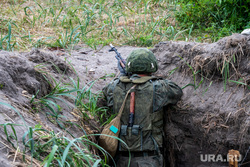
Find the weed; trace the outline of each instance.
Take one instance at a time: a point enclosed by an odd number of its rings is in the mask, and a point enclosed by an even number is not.
[[[92,166],[94,163],[96,167],[99,164],[104,164],[100,157],[92,154],[89,150],[91,146],[97,147],[98,149],[102,149],[98,145],[91,141],[86,136],[79,138],[69,139],[69,138],[59,134],[55,134],[54,131],[49,131],[45,129],[39,128],[32,128],[30,127],[28,131],[23,135],[22,142],[25,147],[23,151],[25,159],[25,152],[30,151],[32,157],[43,161],[43,166],[60,165],[79,166]]]
[[[4,88],[5,86],[4,82],[3,84],[1,83],[0,83],[0,90]]]
[[[55,78],[48,74],[48,72],[42,70],[43,65],[40,65],[36,67],[38,72],[40,72],[49,84],[52,89],[51,90],[48,94],[44,96],[39,99],[36,99],[37,93],[38,95],[38,90],[36,94],[36,95],[33,95],[31,101],[32,105],[36,106],[41,105],[41,107],[45,107],[49,109],[49,112],[46,112],[47,117],[50,118],[55,119],[55,122],[62,128],[64,128],[64,126],[61,122],[60,119],[65,116],[60,114],[62,109],[60,105],[55,102],[60,101],[67,105],[68,103],[61,97],[66,97],[73,100],[77,97],[71,94],[79,91],[79,89],[72,87],[69,86],[69,84],[65,84],[61,82],[61,80],[60,78],[58,82]],[[65,71],[62,73],[58,67],[54,65],[55,69],[60,73],[61,73],[63,78]],[[53,120],[49,119],[49,120],[53,122]]]
[[[36,101],[32,100],[33,104],[35,105],[40,104],[43,106],[48,108],[50,112],[46,112],[46,115],[51,117],[54,118],[60,127],[64,127],[61,123],[59,119],[64,116],[60,114],[61,110],[61,106],[56,103],[57,100],[61,101],[66,104],[68,103],[60,96],[70,97],[69,98],[75,99],[75,98],[71,93],[79,91],[78,89],[70,88],[64,86],[59,83],[56,83],[56,85],[51,91],[48,95],[46,95],[38,100]]]
[[[6,123],[4,124],[0,124],[0,126],[3,126],[4,128],[4,132],[6,136],[8,142],[11,143],[11,144],[13,148],[17,148],[18,146],[18,141],[16,132],[15,127],[16,126],[22,126],[24,125],[10,123]],[[10,126],[13,133],[9,134],[8,129],[7,131],[7,126]],[[15,144],[12,142],[13,138],[16,142],[16,144]]]
[[[48,45],[48,42],[46,42],[50,40],[54,38],[53,37],[49,37],[45,38],[46,37],[41,37],[41,38],[36,41],[36,42],[32,44],[35,48],[38,48],[45,45]]]
[[[26,6],[24,9],[25,15],[28,16],[29,20],[29,22],[31,22],[33,28],[35,26],[37,18],[33,10],[32,11],[32,7]],[[29,10],[32,14],[32,17],[30,17]]]
[[[0,45],[0,49],[6,50],[8,51],[12,51],[16,44],[17,45],[19,44],[15,42],[12,44],[12,35],[13,37],[12,32],[12,24],[11,22],[7,22],[9,23],[5,26],[8,26],[8,33],[7,35],[3,37],[1,32]],[[13,25],[15,25],[14,23]],[[5,44],[5,48],[4,46]]]
[[[246,86],[250,91],[250,86],[246,83],[244,83],[242,78],[241,77],[238,81],[230,80],[227,81],[230,82],[235,83],[239,85],[243,85]]]
[[[168,77],[169,77],[179,68],[177,67],[169,71],[169,73]]]
[[[16,26],[12,26],[8,29],[13,35],[8,35],[8,31],[1,31],[0,45],[0,49],[9,50],[17,49],[18,46],[22,49],[29,49],[32,47],[43,47],[45,46],[66,48],[70,50],[75,45],[79,43],[85,43],[95,50],[100,45],[105,45],[110,42],[141,46],[151,46],[162,40],[173,40],[175,36],[180,30],[176,27],[170,25],[168,19],[172,17],[170,13],[166,10],[172,2],[164,1],[122,1],[114,0],[112,3],[108,1],[94,1],[84,0],[79,2],[73,1],[66,4],[61,2],[48,0],[44,1],[37,1],[33,0],[26,3],[24,7],[18,3],[4,4],[6,8],[2,8],[0,12],[3,13],[3,18],[10,17],[6,14],[8,10],[12,11],[11,15],[15,16],[16,20],[12,22],[12,25],[15,23]],[[5,19],[1,19],[0,28],[2,30],[4,21],[10,21]],[[26,32],[26,35],[21,35],[21,31]],[[182,36],[186,36],[185,32],[181,32]],[[190,33],[188,37],[189,39],[191,34]]]
[[[87,45],[93,49],[97,50],[97,47],[100,45],[104,46],[108,44],[113,42],[113,40],[111,39],[107,39],[105,40],[101,39],[97,39],[93,36],[94,37],[85,38],[83,39]]]
[[[105,161],[101,160],[103,159],[97,155],[94,155],[90,150],[91,147],[94,147],[100,150],[103,154],[107,154],[105,150],[89,139],[88,140],[89,135],[84,135],[83,137],[77,138],[71,135],[74,138],[69,138],[61,134],[55,134],[54,131],[50,131],[43,129],[41,125],[37,125],[33,128],[27,126],[24,120],[24,125],[10,123],[0,124],[0,126],[3,126],[7,141],[17,150],[16,154],[19,154],[18,150],[19,142],[15,127],[18,126],[24,126],[25,124],[27,130],[22,137],[22,145],[24,146],[22,151],[23,159],[25,162],[27,154],[31,154],[31,167],[35,159],[42,161],[44,166],[97,166],[105,166]],[[23,119],[19,112],[15,108],[10,105],[6,103],[0,102],[0,104],[11,108],[17,112],[22,119]],[[12,131],[12,134],[7,129],[9,126]],[[13,140],[16,142],[14,144]]]
[[[228,82],[235,83],[239,85],[243,85],[247,86],[248,89],[249,87],[243,79],[244,78],[240,78],[240,77],[236,68],[235,69],[235,64],[237,61],[237,57],[234,55],[228,56],[230,57],[225,56],[221,62],[222,65],[219,68],[220,71],[222,76],[223,82],[224,91],[226,91],[226,87]],[[232,75],[233,72],[233,70],[236,75]],[[233,80],[231,79],[234,78],[235,80]],[[237,81],[235,81],[237,79],[239,80]]]
[[[72,29],[70,33],[69,34],[67,29],[66,28],[65,33],[61,33],[61,36],[59,36],[59,40],[58,38],[55,43],[50,46],[52,47],[58,47],[66,49],[68,45],[69,47],[70,45],[70,49],[72,49],[74,45],[78,44],[80,40],[79,37],[80,32],[75,32],[82,26],[77,26],[76,28]]]
[[[190,83],[182,87],[182,89],[183,89],[189,86],[193,86],[195,90],[198,88],[199,88],[199,86],[203,83],[204,79],[202,76],[201,79],[199,83],[197,85],[196,80],[197,82],[196,77],[196,76],[199,72],[200,74],[200,71],[195,71],[191,65],[187,62],[180,56],[179,56],[188,66],[191,70],[192,71],[193,83]]]
[[[234,33],[240,31],[246,27],[248,23],[250,17],[248,14],[250,9],[249,6],[249,2],[238,0],[230,1],[232,0],[223,0],[225,1],[217,0],[208,1],[206,0],[202,1],[192,0],[182,0],[178,3],[180,4],[180,9],[175,14],[175,16],[181,26],[187,28],[194,24],[194,28],[203,31],[203,30],[210,31],[212,39],[212,41],[217,40],[234,32]]]
[[[211,86],[213,82],[214,81],[211,81],[208,87],[204,90],[203,95],[206,93]]]
[[[12,106],[6,103],[0,101],[0,105],[3,105],[8,107],[12,109],[16,112],[23,122],[25,127],[27,127],[26,123],[24,119],[18,110],[16,109]]]

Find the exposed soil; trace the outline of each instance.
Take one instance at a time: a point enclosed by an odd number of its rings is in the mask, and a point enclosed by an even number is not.
[[[235,34],[211,44],[187,42],[175,42],[169,41],[157,44],[152,50],[155,54],[159,62],[159,71],[155,74],[168,78],[183,87],[184,96],[177,106],[170,107],[166,109],[165,122],[165,152],[166,166],[177,167],[205,167],[228,166],[228,162],[222,162],[220,158],[217,162],[205,162],[201,161],[201,156],[205,157],[208,154],[222,155],[225,160],[229,149],[239,150],[243,159],[250,144],[250,105],[249,101],[250,97],[250,92],[248,87],[250,82],[250,65],[249,61],[250,49],[250,36],[246,36],[238,34]],[[102,88],[114,78],[112,77],[103,77],[111,74],[117,75],[118,71],[117,66],[117,61],[113,52],[108,52],[110,47],[106,46],[95,51],[85,46],[78,46],[70,53],[59,50],[52,51],[35,49],[28,53],[23,53],[0,51],[0,102],[8,103],[17,109],[25,120],[25,125],[34,127],[37,124],[41,124],[43,127],[56,132],[63,131],[56,123],[49,121],[45,114],[46,108],[38,112],[33,111],[30,101],[33,95],[37,94],[36,98],[38,99],[49,93],[53,88],[42,74],[44,74],[52,84],[51,75],[56,81],[70,82],[70,77],[76,79],[77,75],[80,76],[82,86],[86,85],[90,86],[90,81],[97,80],[92,88],[93,92],[101,91]],[[3,127],[0,127],[0,166],[7,166],[22,165],[18,156],[13,163],[15,152],[7,141]],[[0,115],[0,120],[1,124],[7,123],[24,124],[17,112],[7,106],[1,104]],[[62,114],[65,120],[79,120],[75,113],[73,101],[66,98],[68,105],[58,101],[62,108]],[[123,46],[124,47],[116,47],[125,59],[135,47]],[[17,135],[21,142],[22,135],[28,130],[26,126],[16,126]],[[72,132],[76,137],[82,136],[83,132],[79,128],[72,126],[67,130]],[[97,132],[101,128],[94,126],[90,126],[88,122],[80,124],[91,129],[88,133]],[[243,167],[250,166],[250,152],[243,164],[249,162]],[[225,83],[225,75],[230,80]],[[240,85],[232,81],[241,81]],[[193,73],[195,73],[195,82]],[[7,129],[11,132],[11,128]]]
[[[205,44],[181,42],[167,42],[156,45],[153,50],[158,58],[160,63],[160,68],[158,74],[169,78],[182,86],[195,82],[192,74],[200,71],[196,76],[196,85],[202,84],[195,90],[193,86],[189,86],[183,89],[184,95],[177,108],[171,109],[167,112],[165,132],[166,134],[166,147],[168,162],[171,166],[194,166],[198,167],[213,166],[228,166],[228,163],[210,162],[201,162],[201,156],[205,157],[205,154],[213,154],[217,156],[223,156],[223,162],[227,155],[229,149],[239,150],[243,157],[250,145],[250,105],[249,101],[250,97],[249,89],[245,86],[229,82],[226,83],[226,89],[224,81],[221,71],[225,66],[225,61],[229,61],[230,80],[234,80],[238,81],[241,77],[243,82],[249,85],[250,81],[250,65],[249,61],[250,49],[250,36],[246,36],[237,34],[224,38],[215,43],[209,44]],[[178,68],[170,77],[168,72],[178,67]],[[187,64],[192,65],[193,71],[189,68]],[[250,155],[247,156],[249,161]],[[244,166],[250,166],[249,164]]]

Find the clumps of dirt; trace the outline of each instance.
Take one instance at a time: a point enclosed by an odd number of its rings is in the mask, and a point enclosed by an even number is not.
[[[21,150],[23,149],[22,140],[23,135],[27,132],[29,126],[33,127],[38,124],[43,125],[43,128],[57,132],[62,131],[58,126],[48,119],[45,113],[48,112],[48,108],[44,107],[35,115],[35,106],[31,103],[32,95],[35,101],[44,96],[49,94],[55,85],[54,81],[57,82],[64,82],[71,77],[75,76],[70,67],[69,63],[51,53],[35,49],[29,53],[23,53],[0,51],[0,102],[6,104],[1,106],[0,115],[0,120],[1,124],[9,123],[12,124],[20,124],[25,126],[14,126],[18,140],[20,149]],[[15,154],[15,150],[7,140],[5,131],[1,125],[0,132],[0,144],[1,149],[0,158],[1,164],[10,164]],[[75,117],[69,113],[71,104],[63,104],[63,102],[55,102],[62,107],[61,115],[66,115],[64,122]],[[81,128],[72,126],[67,129],[73,128],[72,134],[79,136],[83,135]],[[12,134],[13,132],[10,126],[7,126],[8,134]],[[13,106],[16,110],[13,109],[5,105],[7,104]],[[22,158],[16,158],[16,162],[19,163]],[[11,141],[16,145],[14,137]],[[7,155],[12,159],[8,161]],[[68,101],[68,98],[63,100]],[[23,157],[18,154],[18,157]]]
[[[205,167],[228,166],[228,162],[216,161],[202,161],[200,156],[215,155],[213,156],[223,155],[223,160],[227,157],[228,150],[233,149],[239,150],[243,159],[250,144],[250,93],[249,89],[250,67],[249,61],[250,47],[250,36],[246,36],[238,34],[233,34],[214,43],[177,42],[169,41],[160,43],[152,49],[158,60],[159,69],[156,74],[173,81],[183,88],[184,95],[176,107],[166,107],[165,122],[165,157],[167,166],[175,167]],[[95,92],[101,91],[103,87],[111,81],[118,71],[117,66],[117,61],[113,52],[107,52],[110,48],[106,46],[95,51],[89,48],[79,46],[78,50],[74,50],[69,54],[59,50],[51,52],[35,49],[28,53],[21,53],[0,51],[0,100],[17,108],[28,126],[34,127],[38,123],[49,128],[57,132],[63,131],[54,123],[49,121],[45,114],[46,110],[45,108],[37,114],[32,113],[32,108],[30,103],[31,97],[39,91],[37,98],[47,95],[51,90],[53,86],[53,79],[67,83],[70,77],[74,77],[79,76],[81,86],[91,86],[92,81],[96,81],[91,89]],[[75,123],[81,122],[87,133],[91,133],[99,130],[90,126],[95,125],[92,121],[88,122],[83,122],[79,116],[81,112],[74,110],[74,103],[68,99],[63,99],[68,102],[67,106],[61,102],[58,102],[62,110],[60,114],[65,118]],[[10,122],[17,124],[23,124],[23,121],[17,113],[7,107],[3,107],[0,111],[0,121],[2,124]],[[137,48],[125,46],[126,47],[116,47],[123,57],[126,58],[130,52]],[[78,131],[79,127],[71,127],[66,130],[72,132],[76,136],[84,135],[82,131]],[[8,162],[5,152],[0,152],[0,159],[1,163],[9,164],[12,159]],[[18,138],[22,138],[22,135],[27,131],[26,127],[18,127]],[[7,144],[5,132],[0,128],[0,140]],[[250,161],[250,157],[246,157],[246,162]],[[6,146],[0,143],[1,149]],[[2,149],[7,152],[9,148]]]
[[[177,42],[169,41],[157,44],[152,50],[159,61],[159,69],[157,74],[166,77],[175,82],[183,88],[184,95],[177,108],[170,108],[166,114],[166,125],[165,129],[166,137],[166,157],[168,157],[167,165],[172,166],[194,166],[198,167],[219,166],[228,166],[228,162],[224,161],[227,155],[229,149],[234,149],[239,150],[243,159],[250,145],[250,105],[249,101],[250,95],[249,85],[250,81],[250,66],[249,62],[250,48],[250,36],[238,34],[233,35],[222,39],[217,42],[209,44],[205,43],[183,42]],[[210,155],[214,155],[215,159],[205,162],[201,160],[202,155],[204,157]],[[222,155],[224,160],[215,161],[218,155]],[[246,158],[250,161],[250,155]]]
[[[67,63],[61,59],[55,54],[50,53],[48,52],[42,51],[36,48],[33,48],[31,52],[27,55],[28,59],[33,62],[38,64],[42,64],[44,63],[46,64],[46,68],[51,69],[56,73],[60,73],[65,72],[67,74],[73,73],[69,65],[71,64]],[[49,68],[48,66],[49,64]]]
[[[72,50],[71,54],[61,50],[49,51],[34,48],[31,52],[23,53],[0,51],[0,101],[13,106],[16,110],[4,105],[0,105],[0,120],[1,124],[10,123],[25,125],[32,127],[39,124],[43,128],[56,133],[65,134],[65,129],[59,127],[65,125],[67,131],[76,137],[79,137],[88,134],[98,133],[100,126],[94,117],[90,115],[88,111],[84,111],[76,110],[75,101],[66,97],[60,97],[64,102],[57,100],[53,101],[60,106],[60,111],[59,126],[54,118],[45,114],[52,111],[38,103],[37,106],[31,103],[32,98],[36,103],[42,97],[49,94],[53,89],[56,84],[71,86],[76,88],[79,80],[79,88],[83,88],[87,89],[91,87],[91,91],[95,93],[101,90],[106,84],[112,80],[118,70],[117,67],[117,61],[114,53],[109,52],[110,47],[106,46],[98,52],[80,45],[78,50]],[[0,160],[2,164],[8,164],[8,166],[18,163],[23,161],[19,158],[19,154],[14,161],[15,152],[13,155],[13,149],[10,143],[7,141],[4,129],[0,127],[0,155]],[[15,127],[20,148],[22,151],[22,137],[27,131],[29,127],[23,126]],[[135,48],[126,46],[118,49],[124,58]],[[91,141],[96,142],[95,136],[89,136]],[[11,127],[7,127],[9,134],[12,133]],[[93,146],[92,151],[97,153]],[[14,139],[12,143],[17,143]],[[72,136],[66,136],[70,138]],[[7,143],[3,145],[2,143]]]
[[[11,98],[15,98],[20,95],[24,91],[28,92],[30,94],[36,94],[38,90],[40,90],[38,94],[39,97],[43,96],[48,93],[49,90],[50,92],[50,87],[48,83],[42,75],[42,74],[37,72],[32,64],[27,62],[27,59],[23,56],[21,56],[16,53],[12,54],[8,52],[2,51],[0,51],[0,81],[1,89],[0,91],[4,93],[6,96],[10,96]],[[23,98],[18,99],[22,101]]]
[[[33,49],[30,53],[26,54],[12,53],[4,51],[0,51],[0,89],[6,96],[14,97],[18,95],[24,91],[24,93],[27,92],[32,95],[37,95],[37,97],[41,97],[48,94],[51,91],[53,82],[50,76],[55,76],[55,74],[73,74],[69,64],[53,54],[44,52],[37,49]]]
[[[162,57],[164,57],[160,63],[161,70],[165,69],[167,64],[168,65],[179,68],[183,71],[197,73],[195,72],[200,72],[203,76],[208,78],[215,77],[220,78],[228,72],[232,80],[233,79],[238,79],[243,77],[247,84],[249,81],[249,76],[246,75],[250,72],[249,57],[250,52],[249,45],[250,37],[245,35],[237,34],[233,35],[222,39],[217,42],[209,44],[204,43],[182,42],[174,42],[170,41],[161,43],[155,46],[152,50]],[[193,71],[188,67],[187,69],[187,65],[191,66]]]

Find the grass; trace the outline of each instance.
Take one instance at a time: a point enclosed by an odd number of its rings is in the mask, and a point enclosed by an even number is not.
[[[246,88],[250,90],[250,87],[242,77],[241,79],[236,68],[235,69],[236,57],[237,56],[233,55],[229,58],[225,58],[225,56],[221,62],[221,65],[218,66],[218,70],[220,71],[222,82],[223,80],[223,87],[225,92],[228,84],[229,83],[233,83],[238,85],[242,85],[246,87]],[[182,61],[184,61],[187,66],[188,66],[192,73],[193,82],[185,85],[181,88],[183,89],[189,86],[190,86],[194,87],[195,91],[197,89],[203,84],[207,81],[208,81],[210,82],[207,88],[204,90],[203,95],[206,93],[211,86],[213,82],[214,81],[210,81],[211,80],[204,76],[203,76],[200,70],[196,71],[195,70],[183,57],[179,56],[180,57]],[[169,76],[173,74],[178,68],[172,69],[174,70],[169,71]],[[236,75],[231,75],[230,72],[232,73],[233,70]],[[197,75],[200,79],[200,81],[198,83],[197,80]],[[239,80],[233,80],[233,78]]]
[[[59,78],[59,81],[49,75],[44,71],[40,71],[53,88],[50,93],[40,98],[35,95],[31,98],[31,102],[35,107],[43,106],[35,111],[41,112],[46,111],[46,115],[48,115],[55,119],[58,126],[63,130],[67,132],[66,134],[60,132],[57,134],[53,131],[45,129],[40,125],[36,125],[35,127],[27,126],[25,121],[20,112],[10,105],[2,102],[0,104],[12,109],[18,114],[23,121],[23,124],[6,123],[0,124],[3,128],[7,140],[15,150],[16,154],[20,155],[28,164],[27,157],[31,157],[29,163],[32,166],[40,162],[40,165],[47,166],[71,166],[75,167],[96,166],[107,166],[106,163],[107,158],[102,159],[109,154],[91,139],[91,136],[95,136],[99,134],[92,134],[88,135],[81,125],[69,122],[67,126],[76,125],[82,131],[83,137],[76,137],[65,128],[66,121],[60,120],[60,118],[64,116],[60,114],[61,108],[59,101],[67,103],[63,97],[69,98],[75,102],[75,104],[83,113],[88,112],[98,120],[99,115],[106,113],[106,109],[98,107],[97,102],[100,97],[100,94],[95,94],[91,92],[91,88],[95,82],[92,82],[82,88],[78,76],[76,81],[70,77],[71,83],[63,83]],[[21,139],[18,137],[16,127],[18,126],[23,126],[26,130]],[[102,157],[93,150],[93,147],[101,151]],[[20,145],[24,149],[20,150]],[[53,78],[51,80],[47,77]],[[108,77],[106,76],[102,78]]]
[[[93,152],[90,148],[94,147],[100,150],[104,157],[109,154],[94,142],[89,139],[90,135],[84,135],[81,137],[77,138],[72,135],[69,137],[60,133],[56,134],[52,131],[45,129],[40,125],[36,125],[35,127],[27,127],[24,120],[24,125],[20,124],[9,123],[1,124],[0,125],[4,127],[4,132],[6,136],[6,140],[11,144],[14,149],[16,149],[16,154],[23,157],[23,160],[27,162],[27,156],[31,154],[31,159],[30,163],[31,167],[34,162],[36,163],[40,161],[42,166],[71,166],[75,167],[96,166],[107,166],[105,160],[101,157]],[[17,126],[26,126],[27,131],[23,134],[22,139],[20,144],[20,139],[18,139],[15,127]],[[23,119],[18,110],[6,103],[0,102],[0,105],[4,105],[16,111],[20,116]],[[18,146],[21,144],[25,147],[20,151]],[[13,139],[15,142],[14,144]]]
[[[187,40],[191,39],[192,28],[183,30],[177,28],[178,26],[174,19],[173,11],[176,9],[176,3],[167,0],[151,1],[143,0],[137,1],[131,0],[127,1],[123,0],[114,0],[110,1],[96,0],[84,0],[78,1],[74,0],[70,1],[62,0],[48,0],[44,1],[40,0],[18,0],[9,2],[8,1],[0,2],[2,7],[0,10],[0,30],[1,34],[0,41],[0,49],[7,50],[28,50],[34,47],[59,47],[71,50],[76,44],[86,44],[96,50],[99,45],[106,45],[111,42],[116,45],[120,45],[124,44],[138,46],[145,46],[149,47],[161,41],[168,40]]]
[[[0,11],[0,49],[9,51],[18,50],[28,50],[34,47],[58,47],[70,50],[76,45],[81,44],[86,44],[96,50],[99,45],[106,45],[111,42],[115,45],[120,45],[124,44],[129,45],[150,47],[161,41],[168,40],[183,40],[187,41],[195,39],[193,36],[193,24],[190,28],[182,29],[178,28],[178,24],[174,20],[174,12],[178,7],[174,1],[164,0],[141,0],[137,1],[133,0],[114,0],[110,1],[98,0],[84,0],[78,1],[74,0],[70,1],[62,0],[13,0],[0,2],[1,6]],[[0,105],[4,105],[14,110],[20,117],[25,124],[20,124],[8,123],[0,124],[3,128],[7,140],[18,153],[22,156],[24,161],[27,161],[27,156],[31,155],[31,165],[36,160],[41,161],[43,166],[106,166],[105,161],[99,156],[93,153],[90,148],[93,146],[98,149],[104,154],[106,154],[104,150],[98,146],[95,142],[91,141],[83,128],[82,129],[84,135],[79,138],[74,137],[71,133],[66,130],[66,126],[77,125],[71,122],[67,122],[63,120],[64,116],[61,114],[62,108],[61,103],[67,104],[65,98],[74,101],[76,106],[80,111],[80,117],[86,120],[90,119],[89,114],[102,124],[110,121],[115,115],[109,116],[107,108],[98,107],[98,99],[102,98],[101,94],[92,92],[91,88],[95,82],[92,82],[82,87],[78,76],[76,82],[73,78],[69,78],[70,83],[63,83],[60,79],[57,80],[44,71],[41,71],[51,87],[51,92],[41,98],[37,98],[38,91],[30,100],[37,112],[41,112],[45,111],[48,118],[51,122],[56,124],[68,133],[67,135],[60,133],[57,134],[53,131],[49,131],[40,125],[33,127],[28,126],[19,112],[13,107],[8,104],[0,102]],[[224,80],[224,88],[229,81],[240,85],[248,86],[241,80],[235,81],[229,78],[229,62],[226,60],[221,70]],[[197,75],[199,75],[200,71],[195,72],[191,65],[186,62],[192,72],[193,82],[183,87],[192,86],[196,89],[204,82],[203,78],[197,83]],[[20,140],[17,135],[15,126],[23,126],[27,129],[22,138],[21,143],[25,149],[18,151]],[[168,72],[171,76],[178,68],[176,68]],[[212,81],[205,90],[204,94],[212,84]],[[0,83],[0,90],[5,86]],[[59,73],[64,77],[64,72]]]
[[[201,71],[195,71],[191,65],[180,56],[178,56],[182,59],[180,60],[183,60],[192,72],[193,83],[190,83],[182,87],[182,89],[183,89],[189,86],[193,86],[195,90],[200,87],[201,84],[203,83],[204,79],[202,76],[201,79],[199,83],[197,85],[197,74],[201,73],[199,72]],[[210,84],[209,88],[211,86]]]
[[[65,117],[61,114],[62,108],[58,102],[62,103],[68,106],[68,102],[64,99],[67,98],[68,101],[74,102],[76,108],[79,108],[81,112],[81,117],[86,120],[90,119],[89,114],[95,118],[95,121],[100,122],[101,124],[105,123],[110,116],[108,113],[108,107],[100,107],[98,104],[98,99],[103,98],[101,92],[97,93],[92,93],[91,89],[95,82],[96,81],[92,81],[81,88],[80,79],[72,65],[71,67],[76,74],[76,81],[72,78],[68,76],[68,83],[62,82],[62,78],[65,77],[65,71],[61,71],[56,65],[53,65],[57,71],[62,76],[58,79],[56,79],[52,76],[44,69],[44,65],[40,64],[35,67],[37,71],[41,73],[50,86],[52,88],[48,94],[38,99],[37,100],[37,95],[39,91],[34,95],[32,97],[30,101],[32,104],[35,111],[43,111],[45,106],[48,110],[46,113],[47,116],[51,122],[56,123],[62,128],[66,128],[64,124],[69,124],[61,120]],[[110,75],[99,78],[104,79]]]
[[[27,162],[26,160],[29,153],[31,154],[31,167],[34,162],[34,158],[42,162],[41,165],[48,166],[74,166],[78,167],[93,166],[105,166],[105,162],[101,158],[101,157],[92,153],[90,149],[92,145],[93,146],[101,150],[105,154],[106,154],[104,150],[98,145],[87,138],[89,136],[85,136],[78,138],[71,139],[67,137],[55,133],[42,128],[36,128],[28,127],[22,138],[22,143],[24,147],[21,153],[18,146],[18,139],[16,133],[15,126],[24,126],[22,125],[15,124],[9,123],[4,124],[0,124],[0,126],[4,126],[4,131],[7,137],[7,141],[11,143],[13,148],[17,149],[16,154],[23,156],[23,160]],[[10,125],[14,135],[10,135],[16,140],[17,143],[15,144],[10,140],[10,136],[6,127]]]
[[[247,84],[245,80],[239,75],[239,73],[235,67],[236,62],[237,64],[237,59],[238,59],[235,55],[231,55],[229,58],[225,57],[223,58],[221,66],[219,70],[220,70],[222,76],[223,82],[224,91],[226,91],[226,90],[228,83],[233,83],[238,85],[242,85],[246,87],[246,88],[250,90],[250,86],[248,85]],[[237,75],[232,75],[232,73],[234,73]],[[238,80],[235,80],[236,79]]]

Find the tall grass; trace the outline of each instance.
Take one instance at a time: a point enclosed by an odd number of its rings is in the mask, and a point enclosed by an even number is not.
[[[195,90],[200,87],[200,85],[203,83],[204,79],[202,75],[200,82],[197,84],[197,75],[198,73],[199,75],[200,71],[201,70],[195,71],[191,65],[180,56],[179,56],[186,64],[188,66],[192,73],[193,83],[190,83],[182,87],[182,89],[183,89],[189,86],[193,86]]]
[[[0,124],[0,126],[4,126],[4,131],[7,137],[7,141],[11,144],[13,148],[17,149],[16,154],[23,157],[23,160],[27,162],[27,156],[31,155],[30,165],[33,166],[32,164],[37,161],[41,161],[41,165],[43,165],[47,167],[52,166],[71,166],[75,167],[98,166],[106,166],[104,162],[101,157],[95,154],[90,150],[92,146],[95,147],[103,152],[103,154],[107,154],[102,148],[92,141],[88,139],[88,136],[84,136],[79,138],[69,138],[65,136],[59,134],[55,134],[54,131],[49,131],[45,129],[41,128],[36,128],[28,127],[27,130],[22,137],[22,143],[24,147],[22,151],[23,152],[19,152],[18,145],[20,141],[17,136],[17,132],[14,126],[22,126],[22,125],[10,123]],[[7,126],[11,126],[13,134],[11,136],[7,130]],[[11,141],[15,138],[16,144]]]
[[[239,78],[242,76],[235,75],[235,76],[230,74],[231,71],[231,74],[233,69],[236,74],[237,74],[236,67],[235,69],[234,65],[236,62],[236,60],[235,55],[232,55],[229,59],[225,58],[223,58],[223,59],[220,66],[219,65],[218,70],[220,71],[222,82],[223,80],[223,87],[225,92],[228,84],[229,83],[235,83],[235,84],[244,86],[248,89],[250,90],[250,86],[248,85],[247,84],[245,80],[242,79],[244,78]],[[185,63],[188,66],[192,73],[193,82],[191,83],[189,83],[182,87],[182,89],[183,89],[189,86],[193,86],[195,90],[201,86],[204,82],[209,80],[207,77],[203,76],[200,70],[196,71],[194,69],[183,57],[179,56]],[[207,92],[208,88],[212,86],[213,81],[210,81],[210,82],[209,86],[205,89],[203,94]],[[176,69],[174,69],[169,72],[170,74],[170,75],[175,72]],[[197,74],[200,79],[200,82],[197,82]],[[232,79],[232,78],[237,79],[237,81]]]
[[[60,47],[68,49],[72,49],[74,45],[84,43],[95,49],[100,45],[105,45],[111,42],[118,44],[124,44],[140,46],[151,46],[159,41],[176,39],[176,34],[182,34],[177,39],[185,39],[191,35],[179,29],[174,25],[173,12],[169,10],[172,3],[164,0],[156,1],[145,0],[141,1],[134,1],[114,0],[110,1],[96,0],[84,0],[78,1],[74,0],[70,1],[62,0],[32,0],[12,3],[2,2],[2,7],[0,13],[5,20],[0,19],[2,21],[14,18],[9,25],[0,23],[1,37],[0,49],[9,50],[18,49],[25,50],[34,47]],[[45,43],[38,39],[48,39]],[[37,41],[40,42],[38,46]]]
[[[95,141],[91,140],[91,136],[96,136],[96,134],[87,135],[84,129],[79,124],[69,123],[71,124],[77,125],[82,132],[82,137],[75,137],[72,133],[67,130],[63,124],[64,122],[58,118],[63,117],[60,112],[62,109],[59,102],[67,103],[63,97],[67,97],[75,101],[75,105],[83,112],[90,112],[93,116],[97,116],[100,112],[103,113],[107,111],[97,106],[97,101],[101,94],[95,94],[91,92],[91,88],[95,82],[93,82],[82,88],[78,77],[76,82],[74,79],[70,78],[71,83],[63,83],[60,79],[57,80],[45,72],[40,70],[49,83],[53,88],[48,94],[40,98],[37,98],[37,94],[32,97],[31,102],[34,106],[42,105],[43,109],[36,110],[40,112],[46,111],[46,114],[55,119],[58,126],[69,133],[66,134],[61,132],[56,134],[53,130],[48,130],[44,128],[39,124],[34,127],[28,126],[19,111],[10,105],[0,101],[0,105],[4,105],[14,110],[20,117],[23,120],[24,124],[7,123],[0,124],[3,128],[7,140],[16,151],[16,154],[23,157],[23,160],[32,166],[40,161],[43,166],[71,166],[75,167],[96,166],[107,166],[105,157],[109,154],[99,146]],[[17,133],[16,126],[23,126],[23,130],[26,130],[21,139]],[[101,151],[102,157],[93,150],[93,147]],[[18,148],[23,148],[20,152]],[[29,163],[27,157],[30,157]],[[51,80],[47,77],[53,78]]]
[[[234,83],[238,85],[242,85],[249,89],[250,89],[250,86],[248,85],[247,85],[246,81],[243,80],[237,73],[238,73],[235,67],[236,60],[236,56],[234,55],[230,56],[232,57],[227,58],[225,57],[223,58],[221,67],[219,69],[221,73],[223,80],[223,84],[224,90],[225,92],[228,84],[229,83]],[[236,76],[232,75],[233,71],[232,73],[233,70],[236,74]],[[237,79],[238,80],[233,80],[233,79]]]
[[[6,25],[7,28],[8,26],[8,29],[7,34],[4,35],[1,31],[0,44],[0,49],[9,51],[13,51],[15,46],[19,44],[13,39],[12,29],[14,28],[12,28],[14,24],[10,22],[9,21]]]

